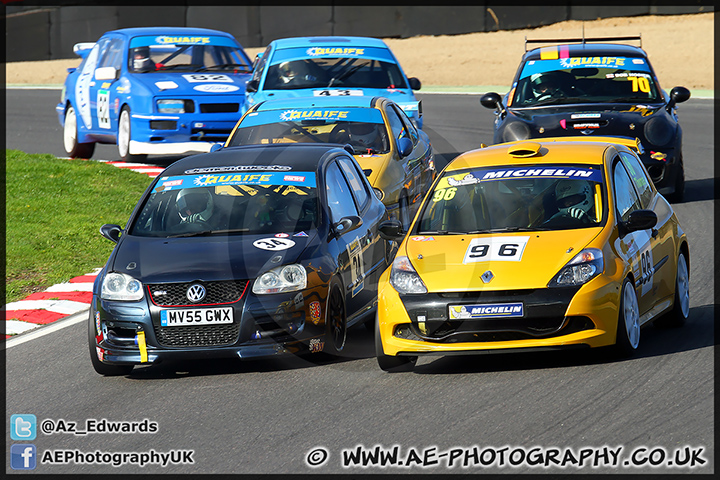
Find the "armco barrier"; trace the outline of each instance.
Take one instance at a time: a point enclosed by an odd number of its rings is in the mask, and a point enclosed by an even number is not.
[[[496,5],[485,2],[472,6],[353,6],[331,5],[293,6],[267,5],[239,6],[96,6],[83,2],[62,6],[42,6],[45,2],[39,0],[28,6],[21,1],[8,3],[5,7],[6,35],[6,62],[75,58],[72,49],[74,43],[97,40],[105,31],[121,28],[143,26],[187,26],[213,28],[232,33],[244,47],[262,47],[274,39],[291,36],[350,35],[381,37],[407,37],[419,35],[457,34],[536,27],[568,20],[592,20],[609,17],[688,14],[715,11],[711,2],[689,2],[684,6],[670,6],[652,5],[650,0],[644,5],[614,6],[609,5],[599,6],[575,5],[535,6]]]

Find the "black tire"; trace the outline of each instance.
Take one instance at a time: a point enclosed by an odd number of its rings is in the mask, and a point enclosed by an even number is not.
[[[90,312],[88,322],[88,343],[91,362],[94,369],[97,373],[106,376],[118,376],[130,374],[134,367],[133,365],[111,365],[103,363],[98,359],[96,350],[95,327],[93,318],[94,316],[93,309],[90,309]]]
[[[681,252],[678,257],[673,307],[669,312],[654,322],[656,326],[665,327],[680,327],[684,325],[689,315],[689,270],[685,254]]]
[[[680,166],[678,171],[676,175],[675,184],[675,191],[671,194],[669,194],[667,199],[671,203],[680,203],[684,201],[685,193],[685,185],[684,168],[681,159],[680,161]]]
[[[332,355],[337,355],[342,352],[345,346],[347,337],[347,319],[344,298],[341,285],[336,281],[331,281],[329,286],[325,312],[326,339],[325,350]]]
[[[70,158],[91,158],[94,152],[95,146],[95,142],[87,143],[78,143],[77,120],[77,116],[74,108],[71,104],[66,111],[63,132],[63,141],[65,150]]]
[[[146,154],[129,154],[129,145],[132,138],[131,133],[130,110],[126,105],[121,112],[118,123],[117,143],[118,149],[118,153],[122,161],[130,163],[138,162],[142,162],[146,160],[147,156]]]
[[[631,280],[626,278],[622,286],[620,298],[615,350],[618,355],[622,357],[628,357],[635,353],[639,345],[640,337],[639,309],[636,291]]]
[[[403,372],[412,371],[417,361],[418,356],[393,356],[385,355],[379,330],[379,323],[376,315],[375,325],[374,341],[377,361],[380,368],[384,371],[393,373],[398,372]]]

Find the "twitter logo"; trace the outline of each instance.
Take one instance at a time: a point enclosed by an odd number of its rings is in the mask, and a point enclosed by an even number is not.
[[[35,440],[37,431],[36,428],[36,416],[31,414],[17,414],[11,416],[10,428],[11,430],[11,439],[16,440]]]

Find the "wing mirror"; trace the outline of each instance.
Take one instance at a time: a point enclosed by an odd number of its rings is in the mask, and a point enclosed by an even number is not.
[[[503,111],[504,107],[502,103],[502,97],[498,94],[494,92],[489,92],[484,95],[480,98],[480,102],[482,106],[487,107],[485,108],[493,109],[497,108],[499,111]]]
[[[393,241],[401,239],[405,234],[402,223],[396,219],[386,220],[381,222],[378,227],[380,236],[385,240],[389,241]]]
[[[421,84],[420,80],[415,77],[410,77],[408,80],[411,89],[414,90],[420,90],[421,88]]]
[[[105,224],[100,227],[100,232],[102,236],[110,240],[115,243],[118,243],[122,230],[120,226],[115,224]]]
[[[213,152],[215,152],[223,148],[223,144],[221,143],[216,143],[211,146],[210,150],[211,154]]]
[[[259,81],[257,80],[249,80],[246,85],[246,91],[249,92],[257,92],[258,90],[259,85]]]
[[[362,218],[354,215],[343,217],[340,221],[332,225],[333,229],[338,237],[343,235],[362,226],[363,222]]]
[[[674,108],[677,103],[681,103],[689,99],[691,95],[690,91],[686,88],[681,86],[676,86],[671,90],[670,95],[670,99],[667,105],[666,110],[670,111]]]
[[[623,233],[630,233],[636,231],[650,229],[654,227],[657,223],[657,216],[655,212],[651,210],[647,210],[643,209],[634,211],[630,214],[626,222],[621,222]]]
[[[397,143],[398,151],[400,158],[404,158],[408,156],[412,152],[413,148],[413,144],[411,140],[406,137],[398,139]]]
[[[117,70],[113,67],[102,67],[95,70],[95,79],[100,81],[113,80],[117,80]]]

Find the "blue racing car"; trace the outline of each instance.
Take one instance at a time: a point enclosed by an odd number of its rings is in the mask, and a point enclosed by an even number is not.
[[[208,29],[194,28],[155,27],[121,29],[105,33],[97,42],[76,44],[73,51],[83,59],[78,68],[70,68],[56,110],[63,129],[64,148],[70,157],[91,158],[96,143],[117,144],[120,158],[125,161],[141,161],[149,154],[182,154],[190,152],[207,152],[214,143],[224,142],[240,116],[246,82],[250,79],[251,61],[239,43],[228,33]]]
[[[392,52],[381,39],[363,37],[298,37],[273,40],[267,48],[255,61],[252,78],[248,83],[243,113],[256,104],[265,100],[293,97],[354,96],[382,96],[390,99],[400,106],[418,128],[422,128],[421,105],[412,92],[421,88],[421,82],[416,78],[406,76]]]

